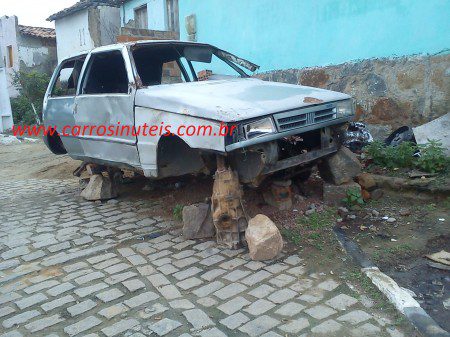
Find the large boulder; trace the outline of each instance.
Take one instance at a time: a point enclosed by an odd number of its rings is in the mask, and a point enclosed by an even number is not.
[[[215,228],[213,222],[210,205],[205,203],[192,204],[194,205],[185,206],[182,211],[183,227],[183,236],[187,239],[193,239],[210,238],[215,236]]]
[[[282,251],[283,245],[283,239],[276,225],[266,216],[262,214],[258,214],[248,222],[248,226],[245,233],[245,237],[248,244],[250,258],[257,261],[270,260],[274,258]]]
[[[80,195],[87,200],[91,201],[104,200],[112,199],[117,197],[117,192],[113,184],[109,178],[104,176],[100,174],[95,174],[91,176],[87,185],[81,193]]]
[[[341,147],[339,151],[333,155],[324,159],[318,166],[321,176],[326,182],[331,183],[338,185],[351,182],[361,171],[361,165],[358,159],[355,154],[345,147]]]

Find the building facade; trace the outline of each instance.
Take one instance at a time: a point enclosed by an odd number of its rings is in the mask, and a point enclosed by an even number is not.
[[[123,0],[121,3],[121,23],[122,27],[160,31],[170,31],[179,32],[178,4],[178,0]]]
[[[4,69],[8,80],[7,83],[8,92],[10,97],[16,97],[18,93],[16,89],[12,84],[14,73],[21,71],[28,72],[35,71],[43,73],[51,74],[56,64],[56,46],[55,31],[50,28],[34,27],[19,25],[17,16],[4,16],[0,18],[0,45],[1,65]]]
[[[78,2],[74,5],[50,16],[47,21],[55,21],[58,60],[60,61],[65,58],[101,46],[116,43],[120,28],[120,17],[119,2],[115,0],[83,0]]]
[[[4,16],[0,18],[0,132],[11,129],[13,122],[10,103],[10,97],[16,97],[19,93],[13,82],[15,74],[19,72],[28,72],[35,71],[37,72],[51,74],[57,62],[56,51],[56,43],[55,30],[48,28],[24,26],[18,24],[18,18],[15,16]]]
[[[450,31],[450,1],[442,0],[379,0],[375,1],[365,0],[226,0],[181,0],[179,4],[180,36],[182,40],[194,40],[213,44],[260,65],[258,76],[265,79],[315,86],[346,92],[354,96],[358,103],[358,114],[361,119],[386,129],[402,125],[416,125],[447,113],[450,105],[450,35],[446,32]]]

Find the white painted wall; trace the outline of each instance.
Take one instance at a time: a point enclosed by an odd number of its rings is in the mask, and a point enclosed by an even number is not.
[[[14,72],[19,70],[20,63],[19,62],[19,52],[17,36],[17,32],[16,32],[18,20],[16,16],[6,17],[8,16],[4,16],[0,18],[0,45],[1,63],[1,67],[5,67],[5,72],[7,85],[7,89],[10,97],[16,97],[18,94],[18,92],[12,84],[12,79]],[[14,62],[12,68],[7,67],[7,57],[8,59],[7,46],[11,45],[13,49],[13,58]]]
[[[46,47],[39,47],[23,46],[19,46],[19,55],[20,61],[23,61],[26,66],[28,67],[32,67],[36,66],[34,58],[35,53],[38,53],[47,56],[49,55],[49,49]]]
[[[65,58],[83,51],[88,51],[94,48],[94,42],[91,37],[89,31],[89,24],[88,11],[84,10],[62,18],[55,21],[57,45],[58,62]]]
[[[99,6],[96,8],[92,8],[80,11],[56,20],[55,21],[57,44],[58,63],[65,58],[81,52],[88,51],[99,46],[115,43],[120,27],[120,9],[115,7],[105,6]],[[98,16],[92,15],[92,11],[98,11]],[[90,20],[99,20],[99,22],[90,22]],[[97,31],[89,31],[90,27]]]
[[[150,0],[147,5],[148,15],[148,23],[149,29],[154,30],[167,30],[168,28],[166,2],[165,0]]]
[[[0,134],[7,130],[10,130],[13,126],[13,121],[11,108],[9,95],[7,87],[7,77],[5,69],[0,67]]]

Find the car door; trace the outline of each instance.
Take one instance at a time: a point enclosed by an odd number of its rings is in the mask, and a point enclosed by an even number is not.
[[[65,60],[59,65],[55,71],[48,89],[44,98],[44,122],[45,126],[55,128],[58,133],[65,148],[69,155],[76,157],[83,156],[84,154],[79,140],[71,135],[71,128],[75,126],[75,119],[74,112],[76,92],[82,67],[86,58],[86,54]]]
[[[139,157],[136,142],[136,136],[132,131],[134,124],[134,109],[135,87],[133,74],[128,54],[125,47],[117,47],[116,49],[104,51],[91,52],[83,68],[82,80],[78,89],[78,94],[75,101],[75,122],[80,128],[78,137],[86,157],[97,163],[119,166],[140,168]]]

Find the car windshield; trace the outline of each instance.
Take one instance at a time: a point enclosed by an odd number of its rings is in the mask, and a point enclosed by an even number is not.
[[[143,86],[152,86],[156,85],[197,81],[213,80],[231,76],[238,77],[247,77],[249,76],[237,62],[237,58],[230,54],[207,45],[159,44],[153,45],[137,45],[132,49],[132,53],[137,70]],[[242,62],[248,62],[243,59]]]

